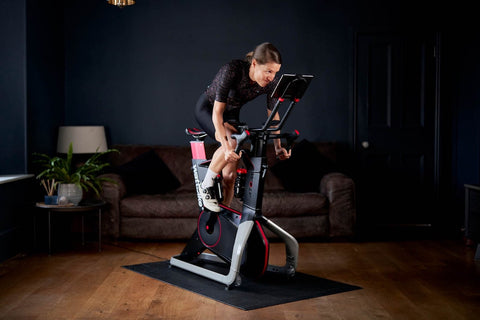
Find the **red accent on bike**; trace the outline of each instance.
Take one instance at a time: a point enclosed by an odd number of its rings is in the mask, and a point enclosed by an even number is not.
[[[243,168],[238,168],[237,170],[237,174],[245,174],[247,173],[247,169]]]
[[[301,100],[299,98],[295,98],[297,99],[294,99],[295,103],[297,103]]]
[[[221,222],[218,216],[217,215],[218,227],[219,233],[217,241],[212,245],[208,245],[203,239],[200,232],[198,232],[198,235],[200,240],[205,247],[210,248],[216,247],[220,241],[222,233],[222,227]],[[197,221],[197,230],[200,230],[200,220],[205,211],[202,211]],[[208,225],[207,228],[208,230]]]
[[[261,274],[258,275],[258,277],[260,277],[264,274],[267,269],[268,265],[269,251],[269,242],[259,221],[257,219],[255,222],[257,225],[257,227],[260,232],[262,238],[265,245],[265,253],[263,270],[262,270]]]
[[[247,130],[245,130],[246,134],[249,136],[250,136],[250,132]]]
[[[206,159],[206,155],[205,151],[204,144],[203,142],[195,141],[190,141],[192,156],[193,159],[198,160],[202,160]]]
[[[299,131],[298,130],[294,130],[295,134],[298,135],[299,135]]]
[[[202,129],[196,128],[187,128],[188,134],[193,135],[201,134],[205,134],[205,133]]]
[[[278,100],[281,102],[285,101],[284,100],[284,98],[279,98]]]
[[[236,214],[240,216],[242,215],[242,213],[234,209],[229,207],[222,204],[219,204],[220,207],[224,209],[228,210],[235,213]]]

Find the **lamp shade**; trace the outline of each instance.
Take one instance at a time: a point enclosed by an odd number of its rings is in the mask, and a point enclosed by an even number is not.
[[[73,153],[77,154],[88,153],[103,152],[107,150],[107,145],[104,127],[102,126],[60,126],[59,131],[57,145],[57,153],[68,153],[70,143],[72,143]]]

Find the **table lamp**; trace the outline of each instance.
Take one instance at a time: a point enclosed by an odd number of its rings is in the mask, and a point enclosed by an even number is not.
[[[59,131],[57,145],[57,153],[68,153],[70,143],[72,143],[74,154],[86,154],[90,153],[103,152],[107,151],[107,145],[105,131],[103,126],[60,126]]]

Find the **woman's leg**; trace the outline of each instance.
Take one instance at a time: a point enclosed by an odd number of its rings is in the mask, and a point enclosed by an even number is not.
[[[228,162],[224,165],[222,170],[223,182],[224,186],[223,191],[224,199],[222,203],[229,207],[233,199],[234,193],[234,188],[236,176],[236,172],[238,165],[238,161],[234,162]],[[228,142],[233,150],[237,146],[237,141],[230,136],[238,131],[232,126],[227,124],[225,125],[227,136]]]
[[[224,204],[230,205],[234,194],[234,186],[236,175],[236,169],[239,162],[229,163],[225,160],[225,147],[221,146],[215,152],[211,160],[207,174],[202,184],[202,193],[204,205],[210,210],[218,212],[220,209],[216,200],[208,189],[213,186],[213,179],[221,172],[223,176],[224,186],[223,190],[224,196]],[[195,118],[204,131],[211,137],[218,141],[217,137],[215,137],[215,129],[212,120],[212,107],[205,94],[202,94],[197,102],[195,110]],[[232,134],[237,132],[233,126],[225,122],[225,126],[228,142],[232,148],[236,148],[236,140],[231,138]],[[230,118],[238,118],[238,113],[227,116]]]
[[[234,187],[238,162],[227,162],[225,159],[225,146],[220,146],[215,152],[209,166],[209,172],[202,184],[202,188],[206,189],[214,185],[213,178],[222,171],[224,185],[223,192],[224,198],[223,203],[228,206],[230,205],[234,195]],[[210,211],[219,211],[220,208],[216,199],[210,198],[204,200],[204,206],[205,204]],[[236,148],[236,140],[231,138],[231,136],[234,132],[234,128],[226,125],[226,131],[228,142],[232,148]],[[208,194],[211,198],[214,195]],[[205,190],[204,194],[207,194]]]
[[[224,167],[222,171],[224,188],[223,189],[223,204],[227,206],[230,206],[234,196],[234,188],[236,176],[236,172],[238,164],[238,162],[233,162],[235,163],[229,163]]]
[[[210,170],[218,174],[222,172],[223,168],[227,165],[227,161],[225,161],[225,150],[221,145],[214,153],[211,160],[209,167]]]
[[[217,174],[221,172],[223,173],[223,169],[229,164],[225,159],[225,146],[220,146],[214,153],[210,162],[209,169]],[[231,148],[236,148],[236,140],[231,138],[231,135],[236,132],[235,128],[227,124],[225,126],[228,143],[229,143]],[[236,171],[237,161],[230,167],[231,169],[234,164],[235,167],[235,173]],[[230,169],[226,171],[229,173]],[[225,180],[225,175],[224,178]]]
[[[236,176],[236,170],[239,162],[230,163],[225,161],[224,154],[224,147],[219,147],[215,152],[210,163],[209,168],[213,173],[222,173],[223,181],[223,195],[224,199],[223,202],[226,206],[230,206],[234,193],[234,187]],[[205,183],[202,187],[213,185],[213,183]]]
[[[212,113],[213,105],[209,102],[207,97],[204,92],[199,98],[196,104],[194,111],[194,115],[197,122],[204,131],[213,139],[215,139],[215,128],[212,121]]]

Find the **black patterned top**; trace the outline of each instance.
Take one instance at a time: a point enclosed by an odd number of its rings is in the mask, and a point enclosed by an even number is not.
[[[270,97],[279,79],[275,79],[266,86],[262,87],[250,79],[249,74],[250,63],[243,60],[232,60],[231,62],[221,67],[211,84],[206,90],[206,94],[211,104],[213,105],[215,100],[221,102],[227,103],[226,112],[237,111],[246,103],[263,94],[267,94],[267,107],[270,111],[273,109],[277,99]]]

